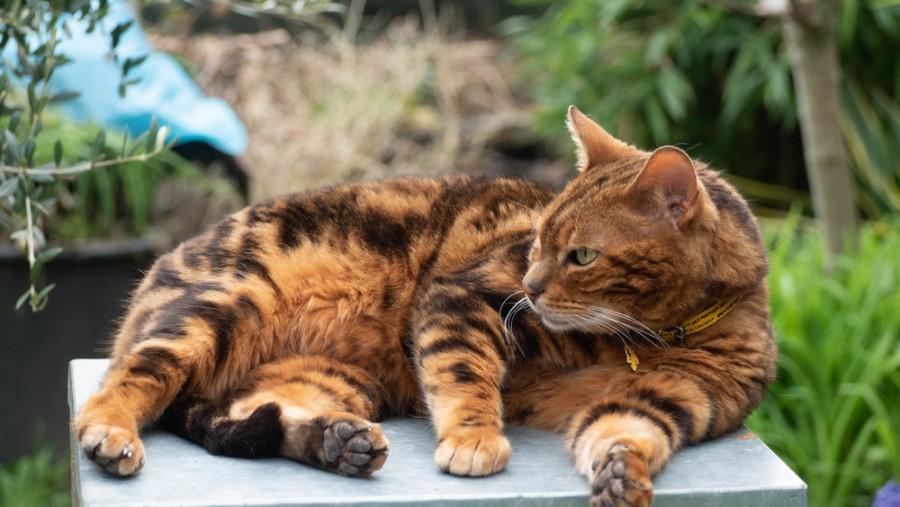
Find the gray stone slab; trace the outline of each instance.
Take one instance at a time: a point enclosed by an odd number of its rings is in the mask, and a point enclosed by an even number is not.
[[[368,479],[345,478],[279,458],[252,460],[212,456],[201,448],[165,432],[150,429],[142,436],[147,453],[147,464],[137,477],[125,479],[113,478],[86,459],[73,443],[72,449],[73,499],[75,506],[285,506],[469,506],[588,506],[589,482],[575,472],[565,452],[562,436],[527,428],[510,428],[506,431],[514,450],[506,471],[488,478],[461,478],[441,473],[431,459],[436,440],[427,419],[392,419],[383,423],[383,430],[391,443],[391,454],[384,468]],[[657,507],[704,506],[782,506],[801,507],[806,505],[806,485],[746,427],[721,439],[682,450],[654,480]],[[70,362],[69,404],[74,413],[98,387],[108,361],[80,359]]]

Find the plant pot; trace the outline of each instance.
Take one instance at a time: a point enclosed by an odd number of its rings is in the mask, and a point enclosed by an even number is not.
[[[0,246],[0,378],[3,384],[0,393],[0,434],[0,462],[8,463],[20,456],[32,452],[38,436],[62,455],[68,454],[67,370],[70,359],[104,357],[119,319],[123,313],[130,292],[155,257],[152,243],[147,240],[133,240],[128,242],[95,244],[67,248],[62,254],[44,267],[43,276],[50,283],[56,284],[47,306],[42,312],[32,313],[27,303],[17,312],[14,307],[19,295],[27,289],[28,267],[21,253],[8,246]]]

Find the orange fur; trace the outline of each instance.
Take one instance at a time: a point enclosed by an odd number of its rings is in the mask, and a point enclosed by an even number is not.
[[[153,420],[214,452],[239,456],[280,455],[346,475],[369,475],[384,465],[389,445],[375,422],[386,416],[428,412],[437,432],[436,465],[456,475],[488,475],[502,470],[511,454],[503,424],[524,424],[564,433],[577,468],[591,479],[594,503],[646,506],[652,499],[651,478],[681,446],[718,436],[736,427],[761,399],[775,372],[776,351],[767,307],[766,258],[755,221],[741,198],[717,173],[672,146],[646,153],[617,140],[573,108],[568,122],[579,151],[579,174],[557,197],[529,182],[458,177],[394,180],[338,186],[283,197],[249,207],[159,259],[135,293],[113,347],[111,367],[100,390],[80,411],[73,425],[84,452],[114,475],[136,474],[145,460],[138,432]],[[718,301],[740,296],[740,303],[720,321],[677,344],[664,344],[654,331],[675,325]],[[626,342],[641,360],[634,372],[623,357]]]

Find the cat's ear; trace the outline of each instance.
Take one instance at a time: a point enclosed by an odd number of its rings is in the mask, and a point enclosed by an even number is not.
[[[574,106],[569,106],[567,117],[567,126],[572,138],[576,145],[577,167],[579,172],[583,172],[587,168],[596,165],[603,165],[620,159],[636,151],[633,147],[617,139],[604,130],[601,126],[589,118]]]
[[[675,221],[678,225],[682,225],[693,216],[697,206],[699,193],[697,175],[691,159],[685,152],[678,148],[671,146],[664,146],[653,152],[634,183],[634,188],[642,193],[649,192],[662,197],[666,211]]]

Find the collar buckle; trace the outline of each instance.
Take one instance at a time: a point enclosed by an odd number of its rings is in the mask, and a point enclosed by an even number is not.
[[[672,342],[675,346],[680,346],[684,345],[685,340],[686,336],[686,332],[683,326],[673,326],[672,331],[674,332]]]

